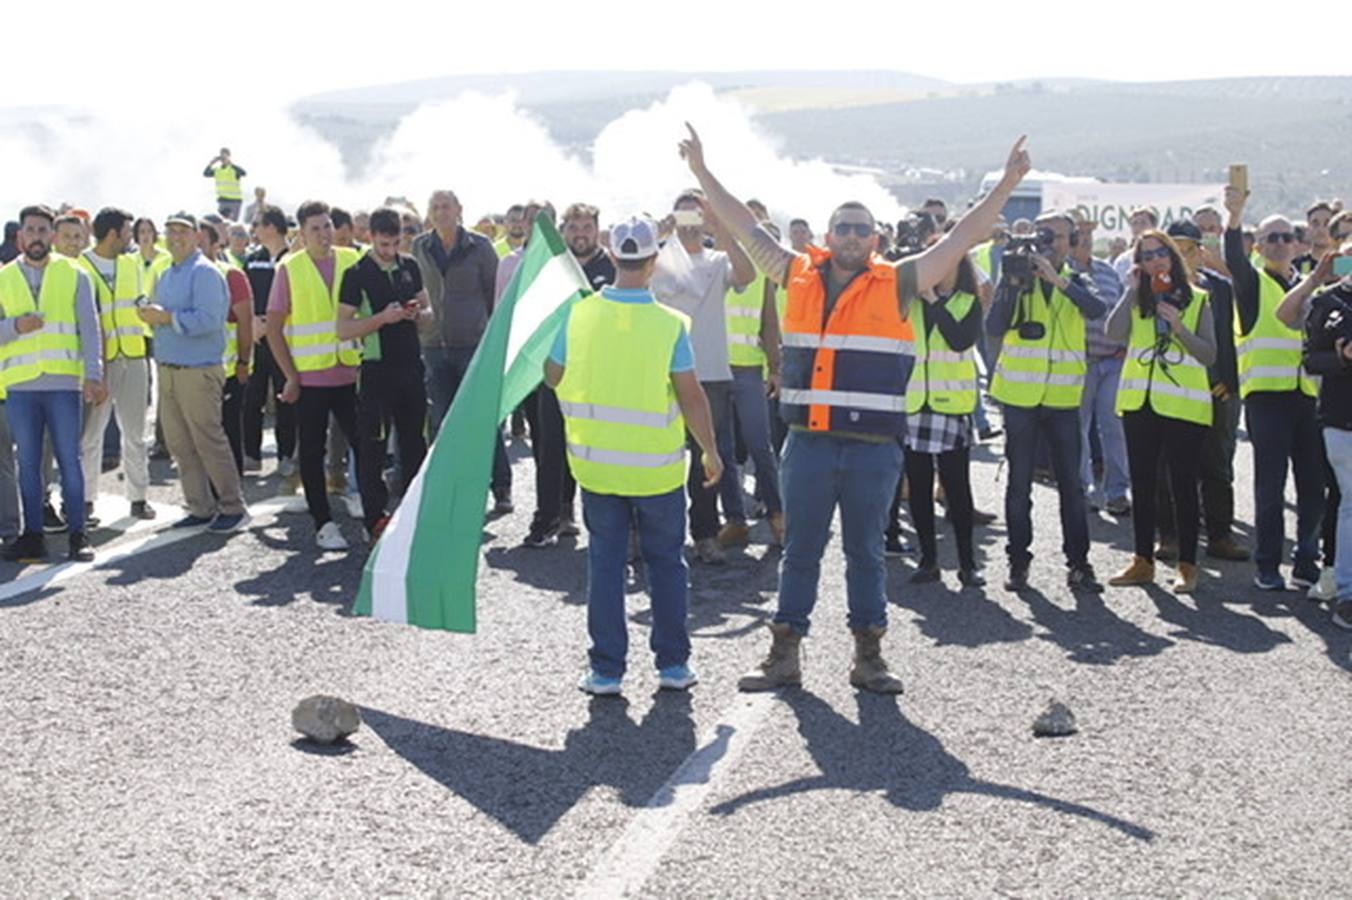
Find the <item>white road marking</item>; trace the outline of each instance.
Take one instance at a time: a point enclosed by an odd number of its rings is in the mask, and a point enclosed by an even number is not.
[[[204,533],[204,528],[169,530],[169,525],[179,517],[169,516],[155,521],[139,521],[128,529],[129,538],[97,549],[98,555],[93,562],[66,562],[49,566],[21,577],[0,589],[0,602],[19,595],[57,583],[139,553],[171,545]],[[255,522],[261,514],[283,512],[296,499],[288,496],[271,498],[251,505],[248,510]],[[162,516],[166,511],[166,507],[157,507]]]
[[[718,775],[732,768],[775,702],[775,693],[739,695],[737,703],[715,724],[697,749],[693,752],[635,815],[618,839],[606,852],[575,895],[581,898],[609,898],[635,895],[640,891],[676,840],[692,813],[702,806]]]

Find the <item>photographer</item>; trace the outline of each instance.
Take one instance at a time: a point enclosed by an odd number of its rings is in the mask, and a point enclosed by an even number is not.
[[[1079,240],[1074,223],[1068,215],[1053,213],[1038,217],[1034,238],[1011,239],[1002,257],[1000,279],[986,325],[987,335],[1003,338],[990,393],[1003,405],[1009,473],[1006,497],[1010,575],[1005,587],[1013,592],[1026,589],[1032,554],[1031,488],[1038,437],[1044,439],[1052,457],[1059,494],[1063,544],[1068,566],[1068,584],[1075,590],[1099,590],[1088,560],[1089,541],[1085,498],[1080,479],[1080,442],[1079,411],[1086,370],[1086,321],[1103,315],[1106,307],[1087,278],[1066,269],[1066,259]]]
[[[1214,322],[1205,292],[1191,285],[1192,277],[1177,244],[1163,232],[1151,229],[1139,235],[1124,296],[1110,316],[1105,330],[1109,339],[1128,342],[1115,410],[1123,419],[1132,487],[1135,559],[1108,583],[1117,586],[1153,583],[1156,484],[1161,452],[1166,454],[1177,510],[1180,560],[1172,591],[1191,594],[1197,586],[1196,559],[1199,521],[1197,479],[1201,449],[1214,415],[1207,368],[1216,361]]]
[[[1318,399],[1318,414],[1328,461],[1337,479],[1341,495],[1338,511],[1339,525],[1337,532],[1339,542],[1352,541],[1352,275],[1345,275],[1330,287],[1317,294],[1313,299],[1308,317],[1302,359],[1307,372],[1321,376]],[[1336,589],[1333,622],[1341,628],[1352,630],[1352,546],[1338,548],[1335,572]],[[1316,271],[1333,272],[1334,251],[1323,256]],[[1342,247],[1343,259],[1352,256],[1352,242]]]

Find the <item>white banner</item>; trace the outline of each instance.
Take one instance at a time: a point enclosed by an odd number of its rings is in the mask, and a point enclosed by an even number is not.
[[[1099,223],[1095,235],[1096,240],[1131,236],[1128,219],[1131,210],[1138,207],[1153,208],[1159,215],[1161,229],[1181,218],[1189,217],[1196,208],[1209,203],[1221,207],[1224,185],[1149,183],[1064,183],[1044,182],[1042,189],[1042,211],[1070,211],[1077,208],[1088,218]]]

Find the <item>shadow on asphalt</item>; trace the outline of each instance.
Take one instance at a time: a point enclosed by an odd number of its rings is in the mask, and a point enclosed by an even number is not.
[[[948,795],[961,793],[981,795],[1032,804],[1058,813],[1090,820],[1142,841],[1152,841],[1156,834],[1150,829],[1094,808],[1018,787],[973,778],[967,765],[947,751],[936,737],[908,720],[899,708],[896,697],[857,692],[859,719],[857,725],[830,707],[826,701],[808,691],[798,689],[785,691],[779,699],[790,707],[798,719],[800,732],[820,774],[745,793],[712,807],[712,813],[729,816],[748,806],[817,790],[842,790],[856,792],[881,792],[894,806],[919,813],[938,809]]]
[[[1173,645],[1174,641],[1151,634],[1114,614],[1104,601],[1103,594],[1079,593],[1074,595],[1074,608],[1065,609],[1051,602],[1045,595],[1034,588],[1016,595],[1029,607],[1035,621],[1047,631],[1037,637],[1054,642],[1064,649],[1070,661],[1100,665],[1110,665],[1123,658],[1154,656]]]
[[[284,562],[275,568],[259,571],[233,585],[235,591],[255,605],[268,607],[283,606],[307,596],[315,602],[338,606],[344,614],[355,598],[366,556],[366,547],[353,532],[358,526],[342,520],[346,536],[352,545],[350,550],[340,553],[322,553],[314,546],[314,528],[308,515],[283,515],[266,528],[253,529],[253,537],[266,547],[286,553]]]
[[[1155,606],[1161,621],[1177,626],[1177,630],[1170,633],[1170,637],[1213,645],[1239,653],[1264,653],[1291,642],[1291,638],[1270,628],[1258,617],[1237,612],[1227,606],[1215,597],[1200,591],[1187,601],[1158,584],[1152,584],[1143,588]]]
[[[369,708],[360,708],[361,720],[399,756],[525,841],[536,845],[593,787],[610,787],[626,807],[646,806],[674,771],[696,750],[696,736],[689,693],[661,691],[640,723],[629,717],[627,700],[615,697],[595,697],[590,700],[588,721],[567,734],[562,750],[548,749],[417,721]],[[707,750],[726,749],[727,735],[718,735]],[[670,802],[666,794],[655,802]]]
[[[484,562],[487,567],[514,573],[516,582],[538,589],[559,594],[559,601],[572,605],[580,605],[586,603],[587,559],[585,549],[578,548],[574,538],[565,538],[556,546],[544,548],[529,548],[519,545],[511,547],[491,547],[484,554]]]
[[[306,738],[297,738],[291,742],[292,749],[311,755],[328,757],[345,756],[357,751],[358,747],[350,741],[345,739],[331,744],[323,744],[317,741]]]

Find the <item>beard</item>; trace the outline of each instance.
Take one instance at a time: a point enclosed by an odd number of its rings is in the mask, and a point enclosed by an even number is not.
[[[39,241],[33,241],[24,248],[24,254],[26,258],[32,261],[39,261],[45,259],[50,253],[51,247]]]
[[[580,259],[584,259],[590,256],[594,253],[597,246],[596,242],[585,238],[575,239],[569,243],[569,248],[573,255]]]

